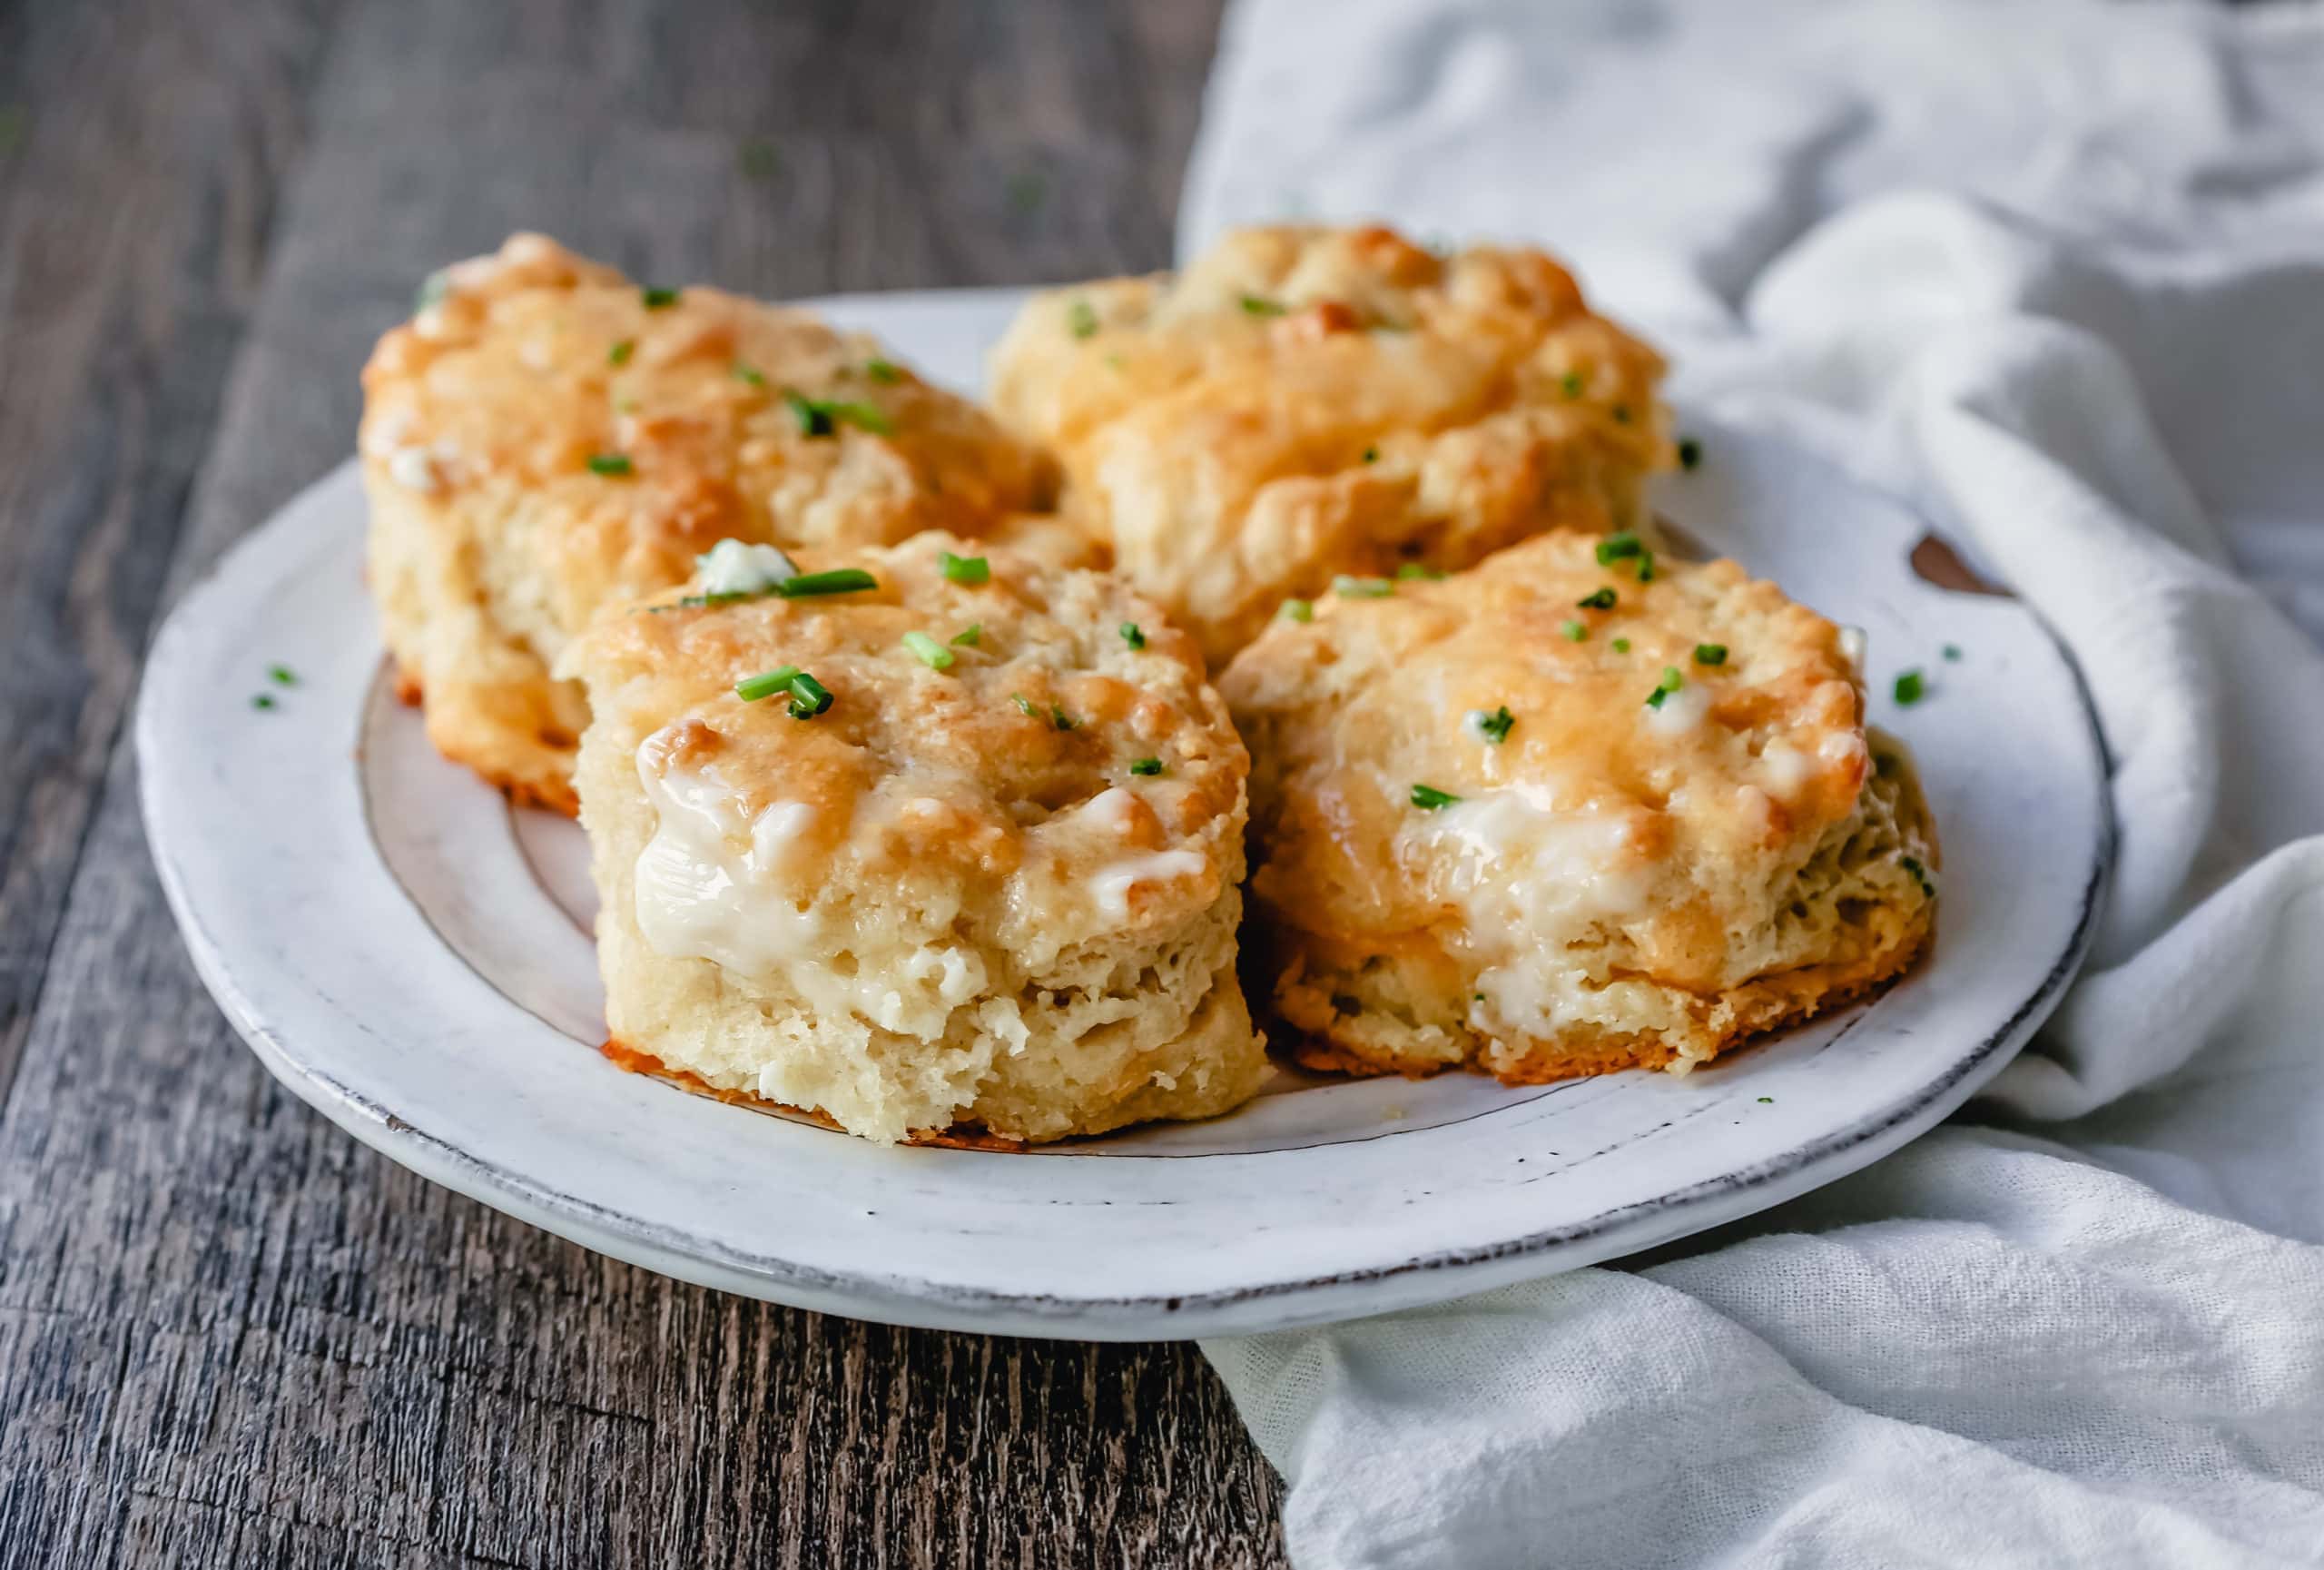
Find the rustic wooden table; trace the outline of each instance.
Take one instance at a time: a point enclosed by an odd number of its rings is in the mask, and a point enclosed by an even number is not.
[[[655,5],[652,0],[38,0],[0,7],[0,1565],[1276,1565],[1276,1484],[1201,1359],[1187,1346],[1098,1348],[897,1331],[718,1296],[604,1259],[422,1182],[345,1137],[272,1082],[202,993],[168,917],[142,841],[125,719],[156,614],[236,537],[351,449],[363,354],[430,268],[535,226],[653,279],[704,280],[765,293],[1044,280],[1159,265],[1216,27],[1216,0]]]

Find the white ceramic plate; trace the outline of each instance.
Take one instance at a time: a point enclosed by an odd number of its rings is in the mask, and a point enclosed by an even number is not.
[[[2000,1068],[2049,1010],[2083,953],[2112,843],[2099,747],[2075,675],[2055,644],[2014,602],[1928,588],[1905,566],[1919,526],[1821,465],[1769,439],[1691,420],[1709,457],[1657,499],[1685,529],[1869,635],[1874,716],[1915,745],[1945,845],[1940,935],[1932,959],[1886,995],[1684,1078],[1642,1072],[1514,1091],[1469,1077],[1337,1083],[1280,1072],[1269,1093],[1232,1116],[1024,1154],[874,1146],[801,1121],[692,1096],[607,1062],[587,923],[592,901],[578,829],[504,801],[428,748],[418,716],[393,701],[360,576],[365,506],[351,463],[315,486],[238,547],[169,618],[151,658],[136,726],[147,828],[171,903],[207,986],[273,1073],[353,1134],[436,1180],[603,1252],[700,1283],[813,1308],[908,1324],[1111,1339],[1244,1331],[1389,1310],[1620,1255],[1745,1215],[1858,1168],[1928,1128]],[[832,313],[880,333],[934,376],[970,387],[1018,295],[982,292],[852,298]],[[1928,697],[1900,714],[1886,696],[1895,671],[1925,667]],[[297,672],[295,687],[269,686],[273,664]]]

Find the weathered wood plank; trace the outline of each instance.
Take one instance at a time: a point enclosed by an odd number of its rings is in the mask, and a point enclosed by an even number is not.
[[[35,262],[49,285],[145,302],[56,313],[56,354],[0,356],[1,614],[64,599],[73,656],[0,690],[0,720],[37,719],[44,763],[0,758],[1,941],[0,1031],[15,1009],[22,1063],[0,1113],[0,1568],[40,1565],[1275,1565],[1275,1482],[1190,1348],[1062,1346],[893,1330],[775,1308],[680,1285],[589,1254],[426,1184],[350,1141],[271,1082],[205,1000],[169,923],[143,848],[119,716],[154,603],[349,449],[361,353],[428,268],[529,224],[660,279],[705,278],[764,292],[1038,279],[1158,264],[1216,20],[1211,4],[759,7],[739,0],[667,9],[638,0],[378,0],[247,40],[190,38],[123,3],[0,26],[84,30],[40,54],[44,65],[140,28],[162,37],[143,92],[202,101],[210,118],[140,104],[90,114],[157,117],[137,155],[216,169],[184,217],[141,249],[144,222],[91,195],[156,176],[109,142],[83,170],[46,146],[75,115],[48,95],[126,104],[93,55],[74,75],[0,65],[0,103],[25,102],[38,143],[0,159],[0,331],[44,319],[22,301]],[[38,211],[70,236],[19,243],[15,215]],[[15,599],[18,562],[47,573]]]

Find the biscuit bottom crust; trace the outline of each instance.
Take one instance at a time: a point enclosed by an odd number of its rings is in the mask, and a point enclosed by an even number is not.
[[[1933,902],[1904,913],[1902,923],[1861,955],[1846,962],[1808,965],[1750,980],[1718,994],[1701,997],[1670,989],[1696,1027],[1682,1042],[1658,1032],[1612,1032],[1583,1025],[1553,1038],[1492,1039],[1463,1031],[1460,1056],[1446,1056],[1447,1042],[1436,1041],[1432,1051],[1398,1051],[1393,1043],[1358,1040],[1343,1028],[1333,999],[1350,984],[1348,973],[1310,970],[1294,955],[1275,989],[1275,1007],[1294,1036],[1290,1055],[1308,1070],[1372,1076],[1393,1073],[1421,1079],[1452,1069],[1472,1067],[1511,1085],[1537,1084],[1633,1068],[1692,1068],[1769,1032],[1873,995],[1902,975],[1925,952],[1933,933]]]

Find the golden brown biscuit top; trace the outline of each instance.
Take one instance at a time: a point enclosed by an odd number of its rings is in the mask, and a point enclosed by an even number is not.
[[[691,558],[723,537],[824,546],[887,542],[934,526],[974,533],[1000,513],[1044,507],[1050,482],[1044,460],[966,401],[923,382],[866,336],[837,332],[814,317],[708,289],[647,290],[539,236],[518,234],[496,254],[448,268],[414,319],[383,336],[366,369],[361,451],[390,479],[452,507],[477,492],[500,497],[537,528],[532,543],[570,599],[568,628],[606,598],[651,592],[684,578]]]
[[[801,559],[803,568],[863,568],[877,588],[823,597],[686,605],[680,597],[605,619],[568,654],[565,672],[586,676],[596,711],[645,736],[637,755],[650,795],[714,779],[737,835],[781,830],[780,874],[803,891],[847,878],[868,902],[954,909],[973,926],[1040,928],[1048,943],[1175,922],[1211,907],[1238,869],[1246,755],[1190,641],[1144,600],[1104,575],[1047,568],[1024,557],[933,534],[888,549]],[[747,701],[736,685],[785,667],[803,670],[832,696],[828,709],[801,718],[794,691]],[[941,554],[983,553],[985,582],[948,580]]]
[[[1282,594],[1305,592],[1313,575],[1414,553],[1457,565],[1556,519],[1541,516],[1560,487],[1591,488],[1600,469],[1638,472],[1665,461],[1669,440],[1654,390],[1663,365],[1652,349],[1590,311],[1570,273],[1540,251],[1478,248],[1442,257],[1384,230],[1289,227],[1239,231],[1180,274],[1112,280],[1049,291],[1029,303],[994,355],[992,402],[1015,426],[1056,449],[1073,479],[1070,505],[1112,544],[1124,571],[1196,625],[1216,658],[1240,646]]]
[[[1316,601],[1311,623],[1281,620],[1246,649],[1221,679],[1257,763],[1253,785],[1255,836],[1265,849],[1254,892],[1287,921],[1362,943],[1420,937],[1492,913],[1515,930],[1505,935],[1553,951],[1607,925],[1623,929],[1636,942],[1643,964],[1665,980],[1705,988],[1721,986],[1728,936],[1764,920],[1780,883],[1846,819],[1867,777],[1860,694],[1839,629],[1731,563],[1675,564],[1636,556],[1599,557],[1623,546],[1572,533],[1550,534],[1444,581],[1405,580],[1379,598],[1331,597]],[[1350,585],[1372,597],[1389,585]]]

